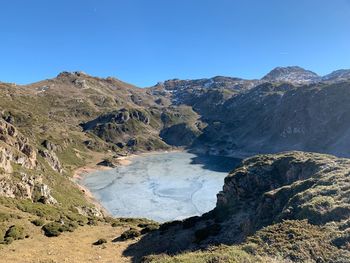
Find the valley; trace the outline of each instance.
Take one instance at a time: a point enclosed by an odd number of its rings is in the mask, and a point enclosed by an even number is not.
[[[188,262],[349,262],[350,204],[349,195],[350,119],[350,70],[339,70],[323,77],[299,67],[275,68],[260,80],[249,80],[222,76],[209,79],[189,80],[169,80],[147,88],[140,88],[111,77],[103,78],[94,77],[82,72],[63,72],[54,78],[27,85],[0,83],[0,255],[6,255],[6,262],[16,262],[16,255],[27,258],[22,262],[77,262],[83,258],[85,262]],[[73,174],[85,167],[101,170],[82,175],[80,183],[91,191],[93,196],[87,197],[87,192],[76,184]],[[71,243],[77,246],[80,241],[82,251],[64,252]],[[94,203],[95,196],[107,211]],[[41,244],[52,244],[39,250]]]

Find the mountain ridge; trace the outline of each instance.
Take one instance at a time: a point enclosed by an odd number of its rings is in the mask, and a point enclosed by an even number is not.
[[[160,81],[154,85],[140,88],[148,88],[157,86],[162,85],[167,82],[181,82],[183,83],[193,81],[199,83],[207,83],[207,87],[211,87],[208,82],[214,82],[222,80],[223,82],[227,81],[228,82],[230,81],[234,83],[251,82],[255,82],[261,84],[261,81],[274,82],[287,82],[297,84],[303,84],[312,82],[333,81],[339,81],[346,80],[350,78],[350,69],[338,69],[324,75],[319,75],[311,70],[305,69],[299,66],[277,66],[260,78],[256,78],[250,79],[244,78],[237,76],[233,76],[215,75],[217,76],[199,78],[189,79],[173,78]],[[99,79],[99,80],[116,81],[135,87],[137,86],[130,83],[125,82],[119,79],[112,76],[104,77],[100,77],[91,75],[83,71],[75,70],[77,71],[61,71],[54,77],[25,84],[18,84],[14,82],[4,82],[0,81],[0,83],[18,86],[30,86],[43,81],[53,80],[57,78],[68,77],[68,76],[75,77],[84,77]],[[301,74],[309,74],[314,77],[310,79],[293,81],[293,78],[288,79],[288,74],[297,73],[299,72]],[[277,74],[282,75],[278,78],[273,78],[275,77],[271,76]]]

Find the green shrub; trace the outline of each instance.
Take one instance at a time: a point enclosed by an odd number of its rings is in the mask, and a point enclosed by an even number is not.
[[[111,223],[111,226],[114,227],[118,227],[124,225],[122,223],[118,222],[115,222]]]
[[[160,231],[165,231],[172,227],[178,226],[182,225],[182,221],[176,220],[174,221],[166,222],[160,225]]]
[[[0,222],[4,222],[9,220],[11,217],[11,215],[3,212],[0,212]]]
[[[94,218],[88,218],[88,220],[87,224],[93,226],[97,226],[98,224],[98,220]]]
[[[62,226],[63,225],[57,222],[52,222],[43,226],[42,229],[47,237],[54,237],[59,236],[64,231]]]
[[[11,244],[14,240],[14,238],[10,237],[8,237],[4,239],[4,243],[7,244]]]
[[[98,239],[95,243],[94,241],[93,245],[101,245],[107,243],[107,240],[103,238],[102,238],[100,239]]]
[[[31,201],[27,200],[22,200],[18,202],[17,201],[16,207],[20,210],[24,212],[29,213],[35,215],[39,217],[44,217],[49,220],[57,220],[60,216],[60,211],[56,208],[52,206],[47,205],[40,203],[32,203]]]
[[[132,228],[130,228],[130,229],[121,234],[120,238],[123,240],[133,239],[141,235],[140,231],[136,229]]]
[[[46,236],[51,237],[59,236],[62,232],[67,232],[65,231],[72,232],[79,226],[74,222],[68,222],[63,224],[59,222],[50,222],[52,223],[45,224],[42,228]]]
[[[42,219],[35,219],[30,222],[36,226],[43,226],[45,223],[46,222]]]
[[[78,224],[74,222],[69,222],[63,225],[63,227],[64,231],[73,232],[74,232],[74,231],[78,226]]]
[[[22,226],[18,226],[14,225],[7,230],[4,237],[5,241],[11,238],[14,240],[23,239],[24,239],[25,235],[24,234],[24,228]]]
[[[145,234],[159,229],[159,225],[155,224],[149,224],[145,226],[144,227],[141,231],[141,234]]]

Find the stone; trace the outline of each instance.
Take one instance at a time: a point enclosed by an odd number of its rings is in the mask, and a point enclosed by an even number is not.
[[[39,152],[42,157],[46,160],[52,169],[60,173],[64,172],[61,164],[56,154],[52,151],[44,150],[40,150]]]

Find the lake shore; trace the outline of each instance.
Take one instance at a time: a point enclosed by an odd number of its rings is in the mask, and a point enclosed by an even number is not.
[[[82,184],[81,183],[82,178],[90,173],[94,172],[95,171],[100,171],[112,169],[113,168],[105,167],[100,167],[88,165],[87,166],[81,167],[75,170],[73,176],[72,180],[84,195],[87,200],[91,203],[95,205],[99,210],[103,212],[104,215],[111,216],[110,212],[104,207],[100,201],[96,199],[89,189]]]
[[[216,194],[221,190],[224,183],[224,179],[228,172],[238,163],[237,159],[221,157],[205,156],[200,156],[184,151],[175,151],[149,152],[127,156],[121,159],[128,161],[129,165],[121,165],[115,170],[98,172],[94,172],[83,178],[81,183],[87,186],[93,194],[103,205],[107,209],[116,217],[139,218],[146,218],[161,222],[181,219],[202,214],[209,211],[215,207],[216,199]]]
[[[86,176],[91,173],[99,171],[107,171],[115,168],[113,167],[109,167],[97,164],[104,160],[108,156],[104,154],[94,153],[92,158],[90,162],[89,162],[84,166],[78,168],[74,170],[72,180],[77,186],[81,191],[89,202],[93,204],[105,214],[103,215],[112,216],[111,214],[93,194],[88,188],[81,183],[81,180]],[[172,152],[179,152],[186,151],[183,149],[173,149],[169,150],[155,151],[134,153],[124,156],[120,156],[115,159],[116,165],[126,166],[131,164],[133,158],[146,155],[167,153]]]

